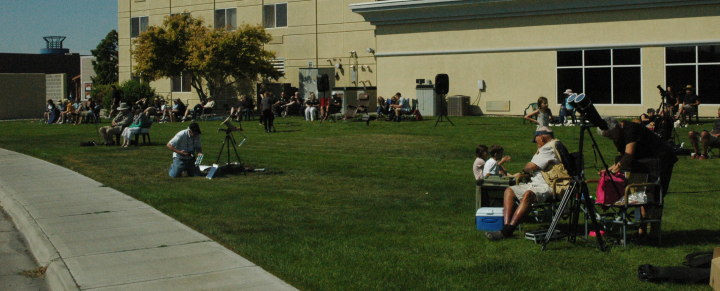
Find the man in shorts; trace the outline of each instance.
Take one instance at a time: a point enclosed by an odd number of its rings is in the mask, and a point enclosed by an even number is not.
[[[523,167],[523,173],[530,174],[530,183],[517,185],[506,188],[504,195],[504,207],[503,211],[504,225],[502,231],[487,232],[486,237],[491,241],[499,240],[511,237],[514,231],[522,220],[530,208],[532,203],[538,202],[541,203],[545,201],[553,195],[552,190],[543,176],[542,172],[550,169],[555,165],[560,163],[560,159],[556,154],[555,145],[556,141],[553,134],[552,130],[544,126],[536,129],[534,142],[537,143],[538,150],[530,161]],[[515,201],[520,200],[519,206],[515,210]]]
[[[690,158],[693,159],[705,160],[709,158],[708,153],[709,148],[720,148],[720,107],[717,113],[718,119],[714,123],[714,128],[710,131],[704,130],[700,133],[691,130],[688,134],[692,145],[693,145],[694,153]],[[699,143],[702,143],[703,147],[703,152],[704,153],[700,154]]]

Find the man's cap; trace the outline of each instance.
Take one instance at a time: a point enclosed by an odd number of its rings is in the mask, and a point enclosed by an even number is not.
[[[188,129],[193,132],[197,134],[201,134],[201,131],[198,123],[192,122],[194,123],[190,123]]]
[[[534,137],[547,134],[553,137],[554,137],[554,134],[552,130],[546,126],[542,126],[537,129],[536,130],[534,133]],[[534,138],[532,142],[536,142]]]
[[[687,90],[694,90],[694,87],[691,85],[686,85],[684,89]]]
[[[336,91],[332,91],[331,95],[336,95],[339,93]]]
[[[566,89],[564,92],[565,95],[570,95],[574,93],[572,90],[573,89]]]
[[[127,103],[123,103],[125,102],[121,103],[120,102],[119,108],[118,106],[117,110],[129,110],[130,108]]]

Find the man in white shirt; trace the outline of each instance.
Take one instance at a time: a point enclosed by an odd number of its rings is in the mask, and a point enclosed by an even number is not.
[[[176,177],[180,177],[183,171],[187,172],[189,177],[200,175],[199,168],[195,164],[196,158],[203,156],[202,150],[201,139],[200,140],[201,131],[197,123],[194,122],[189,125],[188,129],[182,130],[175,135],[167,144],[167,148],[173,151],[173,162],[169,170],[169,176],[174,178]]]
[[[543,171],[547,171],[555,165],[560,163],[560,159],[556,153],[554,136],[552,130],[547,127],[539,127],[535,133],[535,141],[538,147],[538,150],[531,160],[523,167],[523,172],[530,175],[530,183],[517,185],[509,187],[505,190],[503,215],[504,219],[504,226],[501,231],[487,232],[486,237],[491,240],[499,240],[510,237],[530,208],[531,204],[537,202],[543,202],[553,194],[551,189],[542,174]],[[514,204],[516,199],[520,201],[519,206],[515,209]]]

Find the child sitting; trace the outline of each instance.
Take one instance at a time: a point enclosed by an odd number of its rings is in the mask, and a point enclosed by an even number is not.
[[[485,164],[483,171],[484,177],[487,177],[492,175],[503,176],[507,176],[508,174],[504,167],[502,165],[507,162],[511,160],[511,156],[503,156],[504,148],[498,145],[492,145],[489,150],[489,155],[490,157]]]
[[[475,179],[478,184],[484,179],[485,175],[483,175],[483,172],[486,161],[489,157],[488,151],[488,147],[484,145],[478,145],[476,148],[476,158],[473,164],[472,168]]]

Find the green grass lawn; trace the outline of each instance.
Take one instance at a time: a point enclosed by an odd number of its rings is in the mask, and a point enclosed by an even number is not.
[[[519,237],[499,242],[489,242],[474,226],[474,180],[471,170],[476,144],[501,144],[512,158],[508,169],[516,172],[530,159],[537,147],[531,140],[535,126],[522,123],[521,118],[479,117],[451,117],[455,127],[444,121],[435,127],[435,119],[418,122],[374,122],[367,126],[363,122],[311,123],[292,117],[276,119],[277,133],[266,135],[256,121],[242,123],[248,140],[239,148],[242,159],[249,166],[268,169],[265,173],[225,176],[210,180],[203,178],[169,179],[167,170],[171,162],[171,152],[163,145],[188,123],[154,124],[151,134],[155,145],[124,149],[117,147],[79,147],[80,142],[99,139],[94,125],[45,125],[35,121],[0,122],[0,147],[28,154],[74,170],[143,201],[212,238],[300,289],[315,290],[482,290],[488,289],[605,290],[620,288],[631,290],[694,289],[709,290],[707,285],[691,286],[640,282],[635,275],[640,264],[680,265],[686,253],[711,249],[720,242],[720,232],[717,176],[720,159],[698,161],[681,157],[675,168],[664,214],[663,243],[658,246],[636,245],[614,246],[607,252],[600,252],[592,239],[572,244],[565,241],[552,242],[543,253],[537,244]],[[214,162],[224,137],[216,131],[220,122],[201,122],[206,163]],[[555,127],[557,137],[573,151],[577,149],[580,127]],[[588,178],[596,177],[599,165],[587,143],[585,154]],[[605,159],[614,160],[614,149],[609,140],[598,136],[593,130]],[[713,126],[707,124],[677,130],[684,141],[688,130]],[[538,229],[542,225],[526,225]]]

